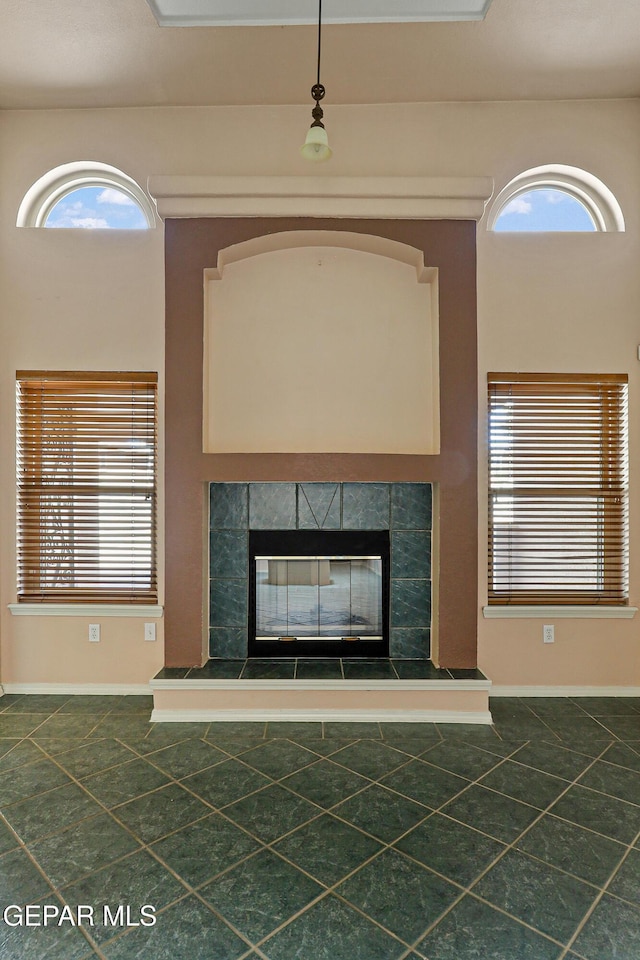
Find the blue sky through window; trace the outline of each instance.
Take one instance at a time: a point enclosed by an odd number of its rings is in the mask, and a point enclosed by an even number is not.
[[[505,205],[494,226],[494,231],[543,232],[558,232],[565,231],[594,232],[596,228],[594,221],[585,206],[576,198],[561,190],[550,188],[534,188],[513,198]]]
[[[115,187],[107,186],[91,186],[76,189],[62,197],[54,206],[46,219],[45,228],[119,229],[134,230],[147,229],[148,225],[144,214],[135,200]]]

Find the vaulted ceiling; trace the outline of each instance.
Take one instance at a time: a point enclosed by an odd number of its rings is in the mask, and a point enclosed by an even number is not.
[[[146,0],[4,0],[0,5],[0,109],[124,106],[278,104],[307,103],[315,77],[316,27],[308,26],[159,27]],[[322,80],[327,89],[326,103],[363,103],[640,97],[640,0],[493,0],[484,20],[470,22],[327,24],[323,27]]]

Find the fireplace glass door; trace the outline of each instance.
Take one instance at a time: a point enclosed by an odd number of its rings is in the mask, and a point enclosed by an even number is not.
[[[310,538],[296,530],[297,538],[288,532],[278,549],[262,552],[259,543],[252,553],[251,611],[250,630],[256,655],[283,656],[356,656],[386,655],[387,647],[388,551],[310,552],[299,550],[286,552],[288,546],[336,546],[371,546],[361,535],[341,544],[339,532],[323,539],[317,533]],[[274,544],[274,534],[267,536],[266,546]]]

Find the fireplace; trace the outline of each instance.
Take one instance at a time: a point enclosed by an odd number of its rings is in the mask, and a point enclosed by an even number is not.
[[[286,530],[282,531],[250,531],[249,536],[249,607],[248,652],[250,657],[387,657],[389,653],[389,602],[390,546],[389,531]]]
[[[211,658],[280,657],[383,657],[428,659],[430,653],[432,594],[432,486],[421,482],[216,482],[209,484],[209,654]]]

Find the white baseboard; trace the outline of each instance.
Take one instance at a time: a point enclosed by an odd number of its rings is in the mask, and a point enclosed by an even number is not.
[[[5,682],[2,686],[2,694],[22,694],[27,695],[31,694],[84,695],[150,695],[152,691],[149,684],[81,684],[59,683],[21,683]]]
[[[543,697],[547,698],[562,697],[640,697],[640,686],[548,686],[508,685],[494,684],[491,690],[490,697]]]
[[[195,710],[156,709],[151,714],[151,722],[193,722],[296,721],[300,722],[325,721],[352,722],[458,723],[487,725],[492,723],[491,714],[487,711],[478,711],[472,712],[427,710],[423,711],[343,710],[319,709],[315,710],[275,709],[248,709],[226,710],[205,709]]]

